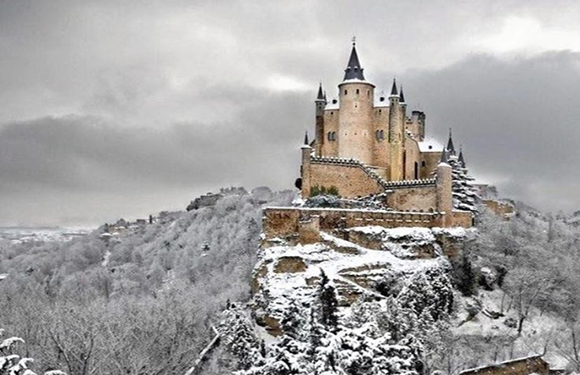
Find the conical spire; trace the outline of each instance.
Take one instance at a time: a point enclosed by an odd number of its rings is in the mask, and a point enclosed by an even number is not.
[[[304,145],[309,145],[308,133],[306,130],[305,132]]]
[[[466,168],[466,164],[464,158],[462,150],[462,147],[460,147],[460,151],[458,159],[459,162],[463,168]]]
[[[455,155],[455,150],[452,139],[452,131],[450,127],[449,134],[449,138],[446,149],[448,150],[451,155]]]
[[[448,163],[448,150],[445,148],[444,148],[441,155],[440,163]]]
[[[363,73],[363,69],[360,64],[356,49],[356,44],[353,37],[353,45],[348,63],[345,72],[344,80],[356,79],[361,80],[365,80]]]
[[[400,103],[405,103],[405,99],[403,90],[403,86],[401,84],[400,97]]]
[[[317,100],[324,100],[324,96],[321,82],[319,85],[319,88],[317,96]]]
[[[395,80],[394,78],[393,83],[390,96],[398,96],[398,92],[396,84],[396,78]]]

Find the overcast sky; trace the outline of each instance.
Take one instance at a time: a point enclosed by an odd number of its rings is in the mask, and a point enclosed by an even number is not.
[[[264,185],[277,189],[291,188],[299,171],[300,145],[305,129],[313,130],[314,98],[320,80],[331,97],[336,93],[347,61],[352,37],[356,34],[358,51],[367,79],[386,91],[394,77],[404,85],[409,108],[426,111],[428,136],[444,142],[449,127],[453,127],[455,144],[462,144],[471,173],[483,181],[496,184],[502,193],[548,211],[580,209],[580,145],[580,3],[576,1],[319,1],[236,1],[0,0],[0,225],[89,225],[122,218],[142,217],[163,210],[183,209],[195,196],[223,186],[242,185],[248,188]]]

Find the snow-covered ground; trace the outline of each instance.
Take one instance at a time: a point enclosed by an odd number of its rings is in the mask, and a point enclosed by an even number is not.
[[[42,242],[67,241],[79,237],[84,236],[96,228],[78,227],[61,228],[59,227],[0,227],[0,240],[5,240],[10,241],[15,244],[29,242]]]

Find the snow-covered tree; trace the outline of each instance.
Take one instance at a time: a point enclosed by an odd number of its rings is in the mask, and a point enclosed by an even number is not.
[[[0,375],[35,375],[37,374],[30,369],[30,366],[34,360],[31,358],[21,357],[16,351],[17,344],[23,344],[24,340],[18,337],[10,337],[2,340],[0,343]],[[49,370],[44,373],[46,375],[66,375],[65,373],[59,370]],[[0,329],[0,339],[2,338],[4,330]]]
[[[475,179],[471,176],[469,174],[461,151],[458,157],[453,154],[449,155],[447,163],[452,167],[452,184],[453,206],[458,209],[478,213],[478,205],[480,202],[480,198],[477,193],[476,188],[472,185]]]

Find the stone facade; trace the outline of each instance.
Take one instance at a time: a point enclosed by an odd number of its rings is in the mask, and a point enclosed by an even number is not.
[[[316,115],[315,138],[313,145],[315,156],[348,159],[353,158],[370,167],[376,169],[378,174],[387,180],[404,180],[428,178],[434,170],[434,163],[427,163],[433,157],[422,155],[420,144],[424,142],[425,134],[425,114],[420,111],[414,111],[408,116],[404,95],[394,82],[389,97],[382,93],[375,95],[375,85],[365,80],[361,73],[355,76],[345,75],[345,80],[338,85],[338,98],[328,101],[320,88],[316,103]],[[356,69],[362,71],[354,45],[347,69]],[[441,156],[441,151],[430,151],[436,159]]]
[[[263,210],[263,231],[265,243],[278,239],[283,239],[288,242],[306,244],[320,242],[320,232],[330,232],[334,230],[366,226],[379,226],[387,228],[410,227],[450,227],[459,226],[469,228],[472,224],[472,217],[469,212],[459,211],[451,211],[446,213],[374,210],[327,208],[281,207],[268,207]]]
[[[530,357],[510,360],[498,364],[462,371],[459,375],[528,375],[532,374],[545,375],[551,374],[549,364],[542,359],[541,356],[534,356]]]
[[[425,143],[425,113],[415,110],[407,117],[407,105],[402,91],[394,82],[389,97],[381,93],[375,97],[375,86],[364,79],[354,45],[344,79],[338,86],[339,92],[338,98],[328,102],[321,86],[315,103],[316,107],[315,139],[311,144],[305,143],[302,149],[301,184],[302,196],[308,198],[315,191],[332,189],[345,199],[387,193],[386,205],[394,211],[424,212],[439,213],[442,219],[439,225],[444,226],[460,225],[471,226],[471,214],[453,213],[451,168],[445,163],[441,163],[442,151],[435,150]]]

